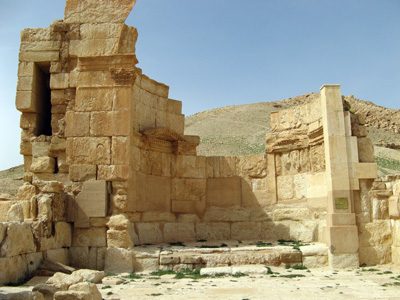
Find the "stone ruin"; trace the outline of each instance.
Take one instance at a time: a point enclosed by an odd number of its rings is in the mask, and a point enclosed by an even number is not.
[[[400,224],[399,217],[400,177],[389,177],[378,179],[372,143],[366,136],[363,117],[349,112],[343,101],[339,85],[324,85],[319,96],[306,104],[271,114],[271,133],[266,134],[267,146],[264,154],[234,157],[205,157],[195,155],[199,137],[184,135],[184,116],[181,112],[181,102],[168,98],[168,86],[150,79],[136,66],[135,45],[138,35],[136,28],[123,24],[136,0],[94,1],[66,0],[65,19],[56,21],[47,28],[24,29],[21,34],[16,105],[21,114],[21,153],[24,157],[25,183],[19,190],[16,201],[0,201],[0,283],[17,282],[32,273],[45,258],[75,267],[111,271],[145,270],[149,260],[155,270],[164,263],[158,257],[146,256],[140,245],[203,240],[215,241],[244,240],[262,241],[285,239],[307,242],[318,242],[327,246],[326,255],[312,259],[303,252],[303,264],[341,268],[388,263],[400,264]],[[174,263],[172,258],[164,257],[167,267]]]

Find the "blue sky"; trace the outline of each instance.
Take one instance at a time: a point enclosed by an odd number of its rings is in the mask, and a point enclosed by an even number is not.
[[[230,105],[279,100],[311,92],[317,92],[323,84],[342,84],[342,94],[349,95],[387,107],[400,109],[400,0],[252,0],[248,1],[228,0],[205,0],[199,1],[177,0],[138,0],[126,23],[137,28],[139,32],[137,47],[138,65],[146,75],[170,86],[170,98],[183,101],[183,114],[190,115],[203,110]],[[2,142],[0,149],[0,171],[22,163],[22,158],[19,154],[19,114],[15,108],[15,99],[20,31],[25,28],[48,27],[54,20],[63,18],[65,0],[0,0],[1,7],[0,14],[0,137]]]

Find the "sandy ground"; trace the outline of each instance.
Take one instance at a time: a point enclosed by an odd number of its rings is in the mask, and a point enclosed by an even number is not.
[[[209,298],[216,299],[230,299],[235,300],[254,299],[400,299],[400,268],[386,265],[377,267],[352,270],[333,270],[329,269],[297,270],[273,267],[271,269],[276,274],[262,275],[252,275],[240,277],[226,276],[227,277],[192,279],[187,278],[179,279],[173,279],[174,275],[152,276],[145,276],[140,279],[127,279],[126,283],[112,286],[100,285],[99,289],[105,299],[205,299]],[[291,278],[281,277],[283,275],[300,275],[305,276]]]
[[[274,274],[256,275],[251,275],[240,277],[229,276],[219,277],[211,277],[195,279],[190,278],[176,279],[174,275],[144,275],[140,278],[130,278],[126,275],[110,276],[105,277],[106,284],[97,284],[104,299],[172,299],[176,300],[183,299],[227,299],[231,300],[282,299],[400,299],[400,267],[391,265],[378,266],[347,270],[332,270],[328,268],[305,270],[297,270],[274,267],[270,268]],[[31,287],[0,287],[0,293],[33,288]],[[112,283],[115,279],[123,282],[118,284]],[[282,277],[291,274],[293,278]],[[294,277],[293,275],[299,275],[304,277]]]

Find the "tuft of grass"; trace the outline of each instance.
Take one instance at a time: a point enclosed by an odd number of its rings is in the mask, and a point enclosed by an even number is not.
[[[293,243],[296,241],[292,240],[280,239],[278,241],[279,244]]]
[[[170,242],[169,245],[171,246],[175,246],[186,247],[186,245],[184,243],[180,242]]]
[[[133,279],[141,279],[142,277],[142,276],[133,272],[128,275],[122,277],[124,278]]]
[[[106,289],[113,288],[109,285],[105,285],[107,286],[104,286],[100,289]]]
[[[383,286],[385,287],[390,286],[400,286],[400,282],[395,282],[391,283],[385,283],[380,286]]]
[[[182,272],[177,272],[174,278],[175,279],[181,279],[185,278],[185,274]]]
[[[170,275],[175,274],[177,273],[172,270],[157,270],[159,271],[151,272],[150,275],[153,276],[157,276]]]
[[[289,274],[287,275],[279,275],[279,277],[288,278],[304,277],[306,276],[302,274]]]
[[[153,293],[151,294],[149,295],[151,296],[155,296],[153,297],[164,295],[161,293]]]
[[[267,243],[260,241],[259,240],[256,244],[256,247],[269,247],[274,245],[271,243]]]
[[[363,269],[360,271],[365,272],[378,272],[381,270],[374,268],[370,268],[368,269]]]
[[[231,275],[236,278],[248,276],[248,274],[242,273],[238,273]]]
[[[114,292],[111,291],[107,292],[107,295],[112,295],[113,293]]]
[[[304,270],[309,269],[307,267],[302,265],[296,265],[298,264],[292,266],[292,268],[296,270]]]
[[[228,245],[224,243],[220,244],[222,245],[202,245],[198,248],[215,248],[228,247]]]

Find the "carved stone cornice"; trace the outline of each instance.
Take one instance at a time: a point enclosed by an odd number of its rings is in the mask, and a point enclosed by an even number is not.
[[[141,142],[141,148],[146,150],[167,153],[183,155],[196,155],[196,148],[199,144],[199,142],[191,137],[189,140],[172,130],[168,128],[156,128],[152,129],[148,129],[142,132]]]

